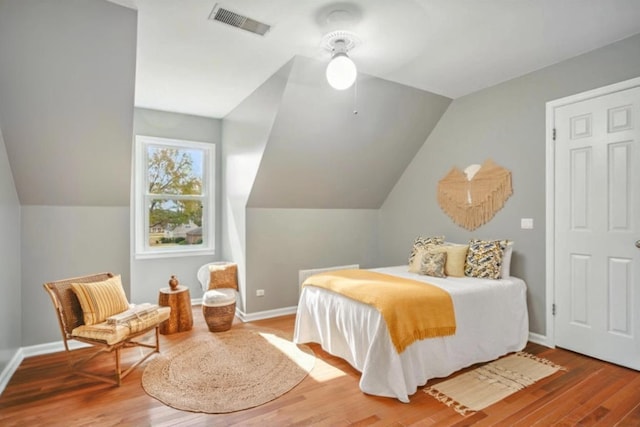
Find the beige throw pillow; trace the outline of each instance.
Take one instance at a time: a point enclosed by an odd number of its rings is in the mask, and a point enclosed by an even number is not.
[[[118,275],[101,282],[83,283],[72,283],[71,286],[79,301],[83,312],[83,316],[85,325],[91,325],[103,322],[109,317],[127,310],[129,306],[121,281],[121,276]]]
[[[446,276],[459,277],[465,277],[465,262],[469,245],[446,245],[433,247],[429,250],[432,252],[443,252],[447,254],[445,268],[445,272]]]

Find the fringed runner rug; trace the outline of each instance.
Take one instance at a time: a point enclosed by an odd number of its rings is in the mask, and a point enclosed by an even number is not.
[[[507,356],[450,379],[426,388],[422,390],[452,408],[462,415],[481,410],[530,385],[560,370],[567,370],[549,361],[524,352],[519,352],[513,355]]]

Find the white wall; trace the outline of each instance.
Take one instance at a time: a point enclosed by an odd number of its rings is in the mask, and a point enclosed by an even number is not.
[[[211,256],[194,256],[136,260],[134,256],[133,233],[131,237],[131,301],[136,302],[158,302],[158,288],[168,287],[168,281],[171,275],[177,275],[181,285],[189,287],[191,299],[201,298],[203,292],[197,279],[196,274],[199,267],[208,262],[220,260],[221,246],[221,228],[217,227],[215,240],[216,254]],[[221,120],[217,119],[140,108],[136,108],[134,115],[134,134],[211,143],[216,145],[216,176],[215,201],[216,209],[215,214],[216,222],[220,224],[221,210],[220,182],[221,178],[220,156],[221,148]]]
[[[0,241],[0,270],[4,279],[0,282],[0,292],[2,296],[0,300],[0,331],[0,374],[6,368],[8,363],[16,353],[21,346],[22,329],[20,250],[20,206],[12,175],[12,171],[7,156],[1,129],[0,131],[0,223],[3,229],[2,237]]]
[[[404,173],[387,199],[380,212],[380,263],[384,265],[406,261],[414,237],[420,234],[445,234],[449,241],[465,242],[472,238],[507,238],[515,241],[512,274],[527,281],[531,331],[545,335],[545,314],[549,304],[545,297],[545,102],[634,77],[640,76],[640,34],[608,46],[504,83],[455,100]],[[436,200],[436,183],[454,166],[463,168],[472,163],[480,163],[489,158],[512,171],[514,193],[505,206],[489,223],[471,233],[455,225],[440,209]],[[520,230],[520,218],[534,218],[534,230]]]

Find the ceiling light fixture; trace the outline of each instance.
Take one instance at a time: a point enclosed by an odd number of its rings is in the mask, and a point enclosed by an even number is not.
[[[327,67],[326,72],[326,77],[329,84],[336,90],[343,90],[347,89],[353,85],[357,77],[357,69],[355,64],[348,55],[348,51],[352,49],[356,44],[356,37],[351,33],[344,31],[337,31],[328,34],[323,37],[323,46],[332,52],[332,58]]]
[[[326,72],[326,77],[329,84],[335,89],[340,90],[344,90],[352,86],[357,77],[357,69],[355,64],[347,54],[347,50],[342,47],[346,44],[340,39],[336,44],[332,58],[327,67]]]

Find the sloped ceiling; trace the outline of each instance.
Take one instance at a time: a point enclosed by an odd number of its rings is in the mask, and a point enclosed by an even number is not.
[[[379,208],[399,177],[426,139],[450,103],[451,99],[424,91],[360,73],[355,90],[337,91],[331,88],[323,78],[326,66],[323,62],[298,56],[294,62],[247,206],[252,207],[285,208]]]
[[[105,1],[22,1],[0,0],[0,124],[21,205],[112,206],[129,205],[131,148],[134,96],[136,49],[136,12]]]
[[[138,60],[136,78],[136,106],[222,118],[294,56],[299,55],[328,62],[331,54],[320,46],[323,35],[335,29],[354,31],[363,42],[349,53],[361,72],[449,97],[456,98],[553,64],[622,39],[640,32],[640,0],[267,0],[109,0],[138,10]],[[215,4],[271,25],[271,30],[263,37],[206,19]]]

